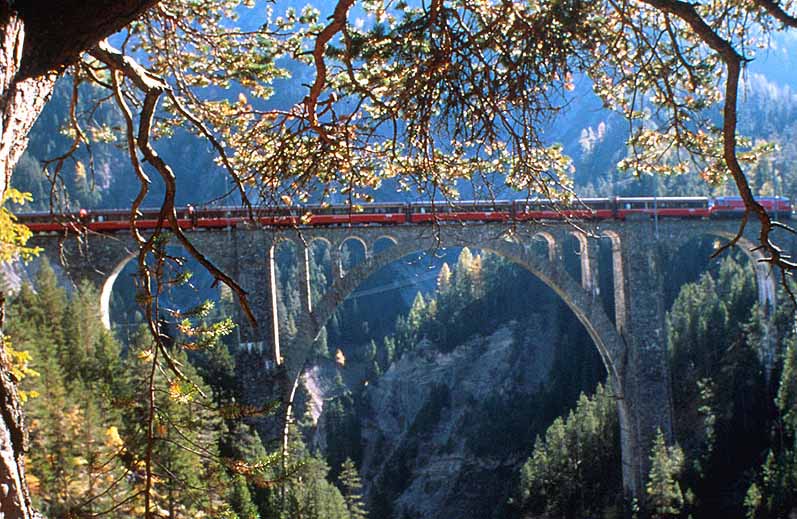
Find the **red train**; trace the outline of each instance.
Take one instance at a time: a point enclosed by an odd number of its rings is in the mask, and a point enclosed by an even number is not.
[[[430,203],[374,203],[365,205],[357,212],[345,205],[310,205],[293,208],[256,209],[254,213],[255,221],[264,226],[291,226],[368,225],[373,224],[388,225],[442,222],[495,222],[574,219],[583,220],[663,218],[737,218],[745,209],[740,197],[653,197],[616,198],[585,198],[566,206],[547,199],[532,199],[508,201],[465,201]],[[84,228],[97,232],[111,232],[129,229],[129,210],[83,210],[76,213],[60,216],[54,220],[50,213],[24,213],[18,215],[19,221],[25,224],[34,232],[61,232],[67,229],[77,230]],[[197,208],[186,206],[178,209],[178,220],[181,228],[224,228],[250,222],[249,213],[241,207],[221,207]],[[791,218],[792,208],[789,198],[780,197],[762,197],[757,200],[772,214],[781,219]],[[153,228],[159,223],[160,209],[144,209],[136,224],[139,229]]]

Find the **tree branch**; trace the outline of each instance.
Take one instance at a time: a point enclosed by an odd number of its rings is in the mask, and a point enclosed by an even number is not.
[[[323,140],[327,135],[321,128],[318,121],[317,108],[318,101],[326,82],[327,68],[323,57],[328,44],[335,35],[345,27],[349,8],[354,4],[354,0],[338,0],[330,22],[317,36],[312,53],[315,62],[316,76],[309,93],[304,100],[305,110],[312,128],[319,132]]]
[[[797,17],[791,15],[784,10],[777,1],[769,0],[754,0],[754,3],[758,6],[766,10],[773,17],[788,27],[797,28]]]
[[[140,16],[145,11],[156,4],[161,0],[48,0],[36,1],[10,2],[18,12],[25,25],[26,36],[24,45],[20,78],[30,78],[43,75],[50,71],[62,72],[65,67],[77,61],[82,53],[93,46],[99,41],[121,29]]]
[[[176,182],[174,172],[157,153],[151,145],[149,138],[157,102],[162,94],[171,90],[168,84],[160,78],[140,66],[136,61],[113,48],[106,40],[91,50],[91,55],[115,71],[121,72],[133,82],[145,95],[144,103],[141,112],[136,145],[148,163],[157,170],[164,182],[166,188],[161,211],[161,218],[169,223],[169,228],[189,253],[193,257],[212,275],[217,282],[221,282],[228,286],[236,295],[244,313],[253,326],[257,326],[257,321],[248,302],[246,291],[230,277],[218,268],[193,245],[180,228],[175,208]]]
[[[738,53],[731,43],[720,36],[699,14],[693,4],[677,0],[643,0],[643,2],[664,12],[672,14],[680,18],[713,50],[718,54],[726,66],[725,95],[723,107],[723,157],[748,212],[753,213],[760,222],[759,243],[768,254],[765,261],[784,270],[797,270],[797,263],[790,261],[780,248],[772,241],[771,232],[774,228],[772,219],[764,208],[755,198],[736,155],[737,117],[738,89],[742,63],[747,60]],[[756,0],[769,3],[769,0]]]

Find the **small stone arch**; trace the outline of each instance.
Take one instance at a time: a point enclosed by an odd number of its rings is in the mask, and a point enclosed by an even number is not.
[[[548,232],[541,231],[535,233],[532,237],[532,241],[539,241],[540,238],[546,242],[547,248],[547,254],[549,261],[555,261],[557,256],[556,249],[556,240],[552,234]]]
[[[318,271],[318,273],[314,270],[312,275],[323,274],[324,282],[322,286],[326,289],[333,281],[333,275],[336,270],[334,266],[335,258],[333,253],[334,247],[330,240],[322,236],[311,238],[307,243],[307,250],[313,258],[312,263]],[[327,257],[324,262],[324,253],[322,249],[325,249]],[[319,259],[319,252],[321,257]]]
[[[615,313],[615,323],[618,332],[622,335],[627,328],[627,313],[625,287],[625,277],[623,265],[622,243],[620,235],[617,232],[609,230],[605,230],[600,233],[600,237],[609,239],[611,244],[611,254],[613,289]]]
[[[334,247],[331,241],[327,238],[323,236],[314,236],[306,242],[308,247],[312,247],[315,243],[315,242],[319,242],[323,243],[327,246],[328,246],[330,250]]]
[[[384,234],[377,237],[372,241],[371,254],[374,255],[379,253],[388,248],[398,245],[398,240],[394,237],[388,234]],[[391,243],[386,247],[382,247],[378,245],[385,242]]]
[[[299,250],[304,247],[304,243],[300,239],[283,235],[276,235],[270,243],[270,247],[277,251],[283,247],[289,247],[293,250]]]
[[[110,309],[110,302],[114,284],[118,277],[130,261],[131,261],[137,256],[138,252],[130,252],[120,261],[116,264],[110,274],[103,279],[100,295],[100,308],[101,322],[106,330],[111,330]]]
[[[591,257],[589,238],[584,232],[573,230],[567,233],[577,240],[579,248],[578,252],[580,267],[580,275],[582,288],[588,291],[592,290],[594,281],[593,276],[593,261],[596,259]]]
[[[340,242],[336,249],[337,258],[335,262],[337,265],[337,270],[339,274],[335,278],[343,277],[346,273],[345,265],[343,265],[343,252],[344,248],[348,242],[353,241],[358,243],[362,246],[363,252],[363,259],[361,263],[367,262],[371,256],[369,247],[365,239],[358,235],[352,234],[344,237]]]

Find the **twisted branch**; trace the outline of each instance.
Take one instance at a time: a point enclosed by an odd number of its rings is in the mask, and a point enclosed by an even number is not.
[[[136,141],[136,147],[143,155],[146,161],[157,170],[165,184],[165,195],[161,210],[161,222],[156,230],[156,235],[164,221],[168,223],[171,231],[194,259],[198,261],[214,278],[216,283],[221,282],[228,286],[236,295],[244,313],[253,326],[257,326],[257,321],[248,302],[246,291],[234,280],[218,268],[191,243],[180,227],[177,218],[175,204],[176,182],[174,172],[157,153],[151,145],[150,140],[151,127],[158,100],[162,94],[167,93],[172,96],[171,89],[165,81],[143,68],[133,59],[112,47],[106,40],[90,51],[91,55],[113,70],[119,72],[132,81],[135,86],[145,94],[144,103],[141,110],[138,135]],[[143,192],[143,184],[139,196]]]
[[[726,65],[727,75],[725,82],[725,95],[723,109],[723,157],[745,205],[745,214],[737,236],[725,248],[737,242],[744,231],[748,217],[751,213],[760,221],[759,245],[768,254],[760,260],[782,269],[784,273],[797,270],[797,264],[777,245],[773,242],[771,234],[774,228],[783,227],[776,224],[763,206],[755,199],[746,176],[741,167],[736,154],[738,88],[742,65],[748,60],[738,53],[731,43],[722,37],[699,15],[694,4],[678,0],[641,0],[645,3],[662,11],[676,16],[688,24],[691,29],[719,56]],[[757,4],[770,9],[777,8],[777,4],[769,0],[756,0]],[[788,284],[784,282],[784,286],[794,302],[794,297],[789,289]]]

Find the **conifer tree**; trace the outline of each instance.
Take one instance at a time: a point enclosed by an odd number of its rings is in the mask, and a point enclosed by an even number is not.
[[[97,329],[98,316],[80,311],[73,314],[73,323],[66,318],[46,321],[42,309],[49,315],[57,315],[57,305],[67,301],[65,290],[53,284],[54,273],[45,264],[37,277],[44,287],[37,294],[25,286],[10,310],[15,314],[15,327],[9,332],[34,353],[32,364],[42,376],[25,380],[27,391],[40,396],[28,400],[26,407],[32,444],[30,475],[35,484],[33,488],[34,501],[51,517],[81,516],[111,509],[122,515],[127,509],[120,507],[131,490],[125,477],[126,469],[121,459],[124,446],[118,434],[119,418],[113,407],[109,387],[119,350],[118,346],[104,331],[92,356],[65,356],[64,343],[80,344],[96,339],[96,333],[87,330]],[[68,302],[65,315],[86,302],[77,294]],[[53,337],[66,341],[60,344],[53,342]],[[69,359],[69,376],[64,364]],[[35,333],[18,333],[26,329]]]
[[[125,441],[128,446],[131,465],[137,473],[137,486],[142,490],[145,483],[143,471],[149,450],[148,433],[150,398],[155,397],[154,435],[151,450],[153,484],[151,493],[155,509],[171,518],[190,518],[202,514],[213,516],[228,508],[226,498],[229,494],[229,479],[220,464],[219,445],[223,425],[217,411],[208,406],[199,393],[210,394],[210,389],[202,383],[184,353],[176,350],[170,352],[175,362],[179,362],[186,378],[179,379],[169,371],[152,368],[154,349],[146,332],[141,331],[126,360],[125,370],[129,375],[124,387],[126,392],[123,398],[129,403],[125,411]],[[154,373],[154,391],[150,392],[149,378]]]
[[[290,478],[279,480],[278,485],[273,485],[267,489],[268,495],[263,512],[266,517],[277,519],[349,519],[348,511],[343,497],[337,487],[328,481],[329,465],[320,457],[309,453],[299,434],[291,434],[290,439],[290,461],[292,474]],[[270,478],[277,479],[278,474],[273,473]]]
[[[364,354],[367,367],[368,365],[368,378],[374,379],[380,376],[382,372],[382,369],[379,364],[378,357],[378,349],[375,340],[371,339],[367,346],[365,348]]]
[[[462,305],[471,297],[473,288],[472,279],[472,271],[474,256],[468,248],[464,246],[458,258],[453,277],[453,291],[456,298]],[[458,311],[462,307],[458,305],[456,307]]]
[[[447,262],[444,262],[440,269],[437,279],[437,290],[438,294],[444,294],[450,289],[451,285],[451,271],[449,266]]]
[[[390,336],[384,336],[382,343],[382,353],[380,363],[387,369],[394,360],[396,352],[396,342],[394,338]]]
[[[606,509],[614,506],[621,487],[619,441],[619,427],[614,399],[610,388],[599,385],[591,398],[581,394],[575,409],[565,417],[556,418],[543,435],[536,439],[532,454],[521,468],[519,489],[516,505],[523,514],[542,514],[553,517],[579,518],[602,515]]]
[[[66,306],[67,297],[65,292],[60,286],[57,278],[53,269],[47,260],[42,260],[40,267],[34,282],[37,292],[39,296],[38,303],[42,313],[42,317],[45,321],[41,324],[47,323],[55,334],[51,339],[56,343],[60,343],[62,338],[60,335],[60,324],[63,318],[63,313]]]
[[[69,466],[68,459],[72,457],[70,429],[65,416],[68,412],[67,394],[61,370],[55,355],[47,353],[47,348],[39,348],[34,354],[34,366],[41,376],[37,389],[39,397],[29,401],[26,410],[28,414],[31,446],[30,454],[31,464],[31,475],[36,479],[33,491],[34,502],[38,501],[43,512],[50,516],[63,516],[71,507],[72,499],[67,491],[69,479]]]
[[[471,297],[474,299],[479,299],[485,295],[485,284],[484,279],[482,255],[478,254],[473,257],[468,271],[468,275],[470,279],[471,289]]]
[[[112,347],[108,332],[98,325],[100,321],[99,296],[95,288],[84,282],[70,299],[63,316],[63,327],[64,333],[63,344],[59,345],[60,363],[68,380],[82,379],[87,380],[108,379],[110,375],[109,370],[113,369],[118,363],[119,349]]]
[[[322,327],[320,332],[313,344],[313,351],[315,355],[321,358],[330,358],[330,353],[328,345],[328,335],[326,326]]]
[[[426,302],[422,293],[418,291],[409,312],[407,320],[410,328],[416,335],[420,330],[426,319]]]
[[[697,281],[683,286],[667,316],[667,334],[672,374],[677,377],[673,387],[675,437],[679,439],[686,461],[680,478],[684,487],[695,492],[688,507],[698,516],[709,513],[721,502],[741,513],[743,496],[739,489],[749,486],[749,470],[760,463],[761,452],[767,448],[767,423],[772,414],[766,402],[771,402],[760,358],[763,335],[760,331],[760,313],[755,309],[756,293],[752,269],[732,257],[724,259],[717,270],[703,274]]]
[[[772,428],[772,443],[754,481],[750,485],[745,498],[745,506],[748,518],[763,519],[787,517],[797,505],[797,335],[793,331],[786,339],[783,365],[776,400],[776,404],[779,415]]]
[[[231,486],[230,503],[232,509],[237,516],[237,519],[259,519],[259,515],[258,510],[253,501],[246,479],[242,475],[238,474],[233,478]]]
[[[648,482],[646,486],[646,493],[648,500],[648,505],[653,517],[660,518],[679,517],[685,504],[685,497],[678,480],[683,468],[684,460],[683,451],[677,446],[667,446],[661,431],[659,430],[654,441],[650,456],[651,465]]]
[[[339,478],[343,491],[343,495],[349,512],[349,519],[367,519],[367,513],[363,502],[362,489],[362,482],[355,464],[350,458],[346,458],[341,467]]]

